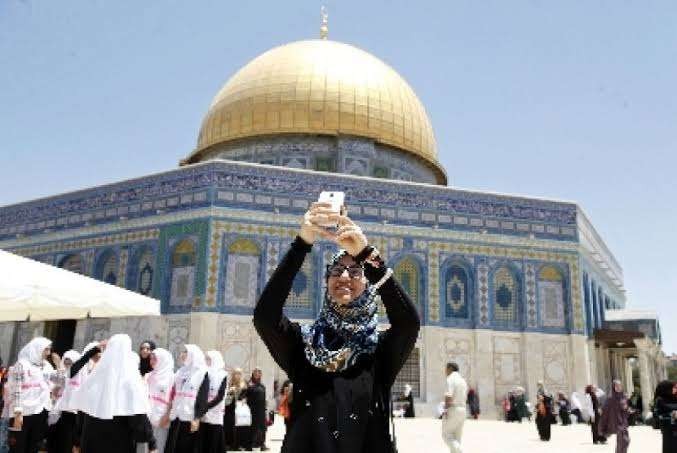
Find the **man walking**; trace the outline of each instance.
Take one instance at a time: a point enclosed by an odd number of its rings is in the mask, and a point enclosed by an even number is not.
[[[448,362],[446,368],[445,413],[442,420],[442,433],[443,439],[449,448],[451,453],[462,453],[461,441],[463,426],[466,416],[467,383],[460,374],[458,365],[454,362]]]

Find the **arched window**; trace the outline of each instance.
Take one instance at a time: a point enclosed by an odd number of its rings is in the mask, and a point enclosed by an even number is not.
[[[467,272],[465,268],[456,264],[449,267],[446,273],[445,286],[445,316],[448,318],[458,318],[467,319],[469,314],[469,280]]]
[[[189,239],[184,239],[177,243],[174,248],[171,257],[171,265],[172,269],[171,276],[170,306],[180,306],[191,305],[194,294],[196,262],[197,258],[195,243]]]
[[[540,269],[538,276],[538,293],[540,304],[541,318],[541,322],[544,327],[565,327],[564,306],[564,278],[561,272],[555,266],[547,265]]]
[[[495,271],[493,275],[493,322],[495,326],[512,327],[516,327],[518,323],[519,285],[514,275],[508,267],[502,266]]]
[[[247,307],[253,308],[255,306],[258,289],[261,251],[258,245],[253,241],[249,239],[238,239],[230,244],[228,248],[228,253],[226,275],[226,289],[224,293],[224,305]]]
[[[59,265],[59,267],[76,273],[84,275],[84,270],[83,261],[81,255],[77,254],[72,254],[67,256],[63,259]]]
[[[106,250],[97,259],[94,272],[94,277],[109,284],[116,285],[118,281],[118,261],[117,256],[113,250]]]
[[[397,263],[394,269],[394,276],[418,308],[421,319],[423,319],[423,315],[421,303],[422,291],[420,287],[420,268],[417,261],[410,257],[406,257]]]
[[[141,254],[138,261],[136,290],[141,294],[146,295],[150,294],[152,290],[154,271],[154,258],[152,250],[148,248],[144,251]]]

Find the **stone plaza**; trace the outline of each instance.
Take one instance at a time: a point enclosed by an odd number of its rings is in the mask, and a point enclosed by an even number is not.
[[[580,424],[563,427],[559,425],[552,427],[552,437],[550,442],[543,442],[539,440],[534,422],[515,423],[487,420],[466,420],[463,436],[463,453],[613,453],[615,449],[615,437],[611,437],[606,445],[594,445],[591,438],[590,427],[586,424]],[[449,451],[442,441],[440,433],[441,420],[429,418],[418,418],[414,419],[396,419],[396,434],[399,453],[444,453]],[[652,453],[661,451],[661,441],[660,432],[648,426],[630,427],[631,444],[628,453]],[[279,421],[269,430],[267,446],[271,449],[271,453],[276,453],[280,451],[285,426]]]

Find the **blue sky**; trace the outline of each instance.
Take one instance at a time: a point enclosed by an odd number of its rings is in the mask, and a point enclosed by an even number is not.
[[[389,63],[407,79],[428,109],[436,134],[440,157],[454,186],[578,201],[624,267],[629,306],[656,308],[661,313],[666,352],[677,352],[677,316],[673,315],[677,290],[676,185],[674,181],[677,156],[677,3],[670,1],[424,1],[324,1],[329,8],[330,38],[359,46]],[[194,147],[200,122],[213,96],[234,71],[261,52],[281,43],[318,37],[320,1],[253,2],[201,1],[74,0],[67,2],[0,0],[0,205],[12,203],[174,168]]]

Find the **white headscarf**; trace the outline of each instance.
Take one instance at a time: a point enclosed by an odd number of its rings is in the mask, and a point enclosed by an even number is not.
[[[154,385],[161,386],[171,387],[174,379],[174,361],[170,352],[162,348],[156,348],[150,353],[156,357],[155,367],[146,375],[149,383],[153,383]]]
[[[72,405],[74,398],[74,396],[78,389],[81,382],[82,370],[80,370],[78,374],[71,378],[69,373],[67,373],[62,394],[55,406],[55,409],[59,411],[68,410],[73,410]],[[80,353],[74,350],[69,350],[63,354],[63,360],[69,359],[72,363],[71,366],[81,357]],[[66,369],[66,370],[70,370],[70,366]]]
[[[222,354],[218,351],[214,350],[206,351],[206,356],[210,357],[211,363],[208,373],[210,378],[210,382],[214,381],[218,385],[220,385],[222,380],[227,376],[227,372],[225,370],[225,363]]]
[[[100,347],[100,342],[89,342],[91,343],[87,344],[83,350],[83,355],[95,347]],[[90,359],[87,365],[87,372],[90,373],[96,365],[97,362],[96,362],[90,358]]]
[[[125,334],[116,334],[109,340],[100,360],[75,397],[76,407],[83,412],[91,416],[101,419],[111,419],[115,416],[129,416],[139,414],[147,414],[149,410],[149,401],[147,389],[142,380],[138,368],[138,361],[135,357],[131,348],[131,338]]]
[[[412,389],[412,386],[409,384],[405,384],[404,389],[404,397],[408,398],[411,393]]]
[[[72,365],[74,363],[81,358],[81,354],[78,351],[74,350],[69,350],[64,353],[63,358],[64,362],[67,359],[71,361]]]
[[[36,337],[22,348],[18,355],[18,362],[24,361],[24,365],[31,365],[41,367],[44,365],[43,353],[46,348],[51,346],[52,341],[43,337]]]
[[[184,381],[189,380],[194,388],[198,389],[202,383],[204,377],[208,370],[204,354],[202,350],[197,345],[191,344],[186,344],[185,347],[187,354],[186,359],[183,365],[177,372],[176,377]]]

